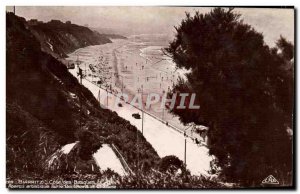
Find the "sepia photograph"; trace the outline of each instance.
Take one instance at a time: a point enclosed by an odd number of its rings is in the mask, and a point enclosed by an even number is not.
[[[246,7],[224,6],[44,6],[12,6],[5,6],[6,92],[5,101],[6,127],[5,148],[6,187],[10,190],[22,189],[123,190],[171,190],[284,189],[295,189],[295,71],[295,10],[293,6]]]

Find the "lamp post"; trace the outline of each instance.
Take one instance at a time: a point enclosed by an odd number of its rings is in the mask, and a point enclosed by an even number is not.
[[[138,130],[137,132],[137,174],[138,179],[137,181],[139,186],[139,143]],[[142,105],[141,109],[142,115],[142,128],[141,130],[143,136],[144,122],[144,114],[143,105],[144,107],[143,97],[144,93],[143,95],[143,83],[141,86]]]
[[[185,136],[184,145],[184,160],[185,174],[185,178],[187,174],[187,171],[186,173],[187,170],[186,157],[187,144],[186,146],[187,140]]]
[[[162,121],[164,118],[164,114],[165,104],[163,104],[162,117]],[[165,91],[164,89],[162,92],[164,97]]]
[[[187,177],[187,156],[186,158],[187,152],[187,133],[186,132],[189,127],[185,129],[184,134],[184,163],[185,173],[184,171],[185,175],[185,180]]]

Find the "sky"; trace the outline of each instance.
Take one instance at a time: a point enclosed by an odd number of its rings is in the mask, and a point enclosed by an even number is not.
[[[181,21],[185,16],[185,12],[189,12],[192,14],[196,11],[203,13],[209,12],[212,9],[208,7],[134,7],[128,7],[124,6],[118,7],[100,6],[102,7],[92,6],[61,6],[57,7],[53,6],[18,6],[16,9],[16,14],[27,19],[37,19],[46,22],[52,19],[58,19],[64,22],[69,20],[80,25],[87,25],[90,27],[98,28],[113,29],[124,35],[156,33],[166,33],[173,36],[175,32],[174,27],[179,25]],[[241,14],[244,22],[251,25],[259,32],[263,33],[266,43],[270,46],[274,46],[276,41],[282,35],[292,42],[294,42],[294,9],[262,8],[235,8],[235,11]],[[11,11],[11,6],[6,8]]]

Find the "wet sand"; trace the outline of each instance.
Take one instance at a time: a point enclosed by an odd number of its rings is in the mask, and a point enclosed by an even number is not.
[[[101,82],[101,86],[110,89],[115,93],[126,93],[129,97],[129,101],[132,101],[134,95],[139,93],[143,96],[142,100],[145,105],[148,93],[154,93],[159,94],[160,98],[173,87],[176,83],[179,76],[183,77],[185,72],[180,70],[176,71],[175,64],[160,51],[161,46],[146,45],[147,44],[130,40],[113,40],[113,43],[110,43],[102,45],[91,46],[79,49],[73,53],[70,54],[68,60],[75,61],[80,61],[80,66],[89,79],[97,83],[99,81]],[[188,128],[180,122],[178,117],[168,112],[165,108],[161,108],[161,101],[153,105],[148,109],[146,111],[165,121],[181,130]]]

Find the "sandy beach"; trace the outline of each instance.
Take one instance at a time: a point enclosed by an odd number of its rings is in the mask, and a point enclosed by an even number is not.
[[[127,39],[114,39],[112,43],[101,45],[90,46],[76,50],[76,51],[70,54],[67,60],[75,62],[79,61],[81,67],[86,75],[93,81],[97,83],[101,83],[101,86],[109,89],[116,93],[126,93],[129,97],[129,101],[131,101],[134,95],[139,93],[142,97],[143,103],[146,103],[148,94],[153,93],[159,94],[161,98],[166,92],[172,89],[174,83],[176,84],[178,77],[184,77],[185,70],[176,70],[175,65],[171,60],[163,54],[162,50],[164,46],[159,41],[153,42],[144,42],[134,36]],[[182,130],[188,128],[180,122],[178,117],[171,114],[164,108],[162,108],[161,101],[152,105],[146,111]]]

